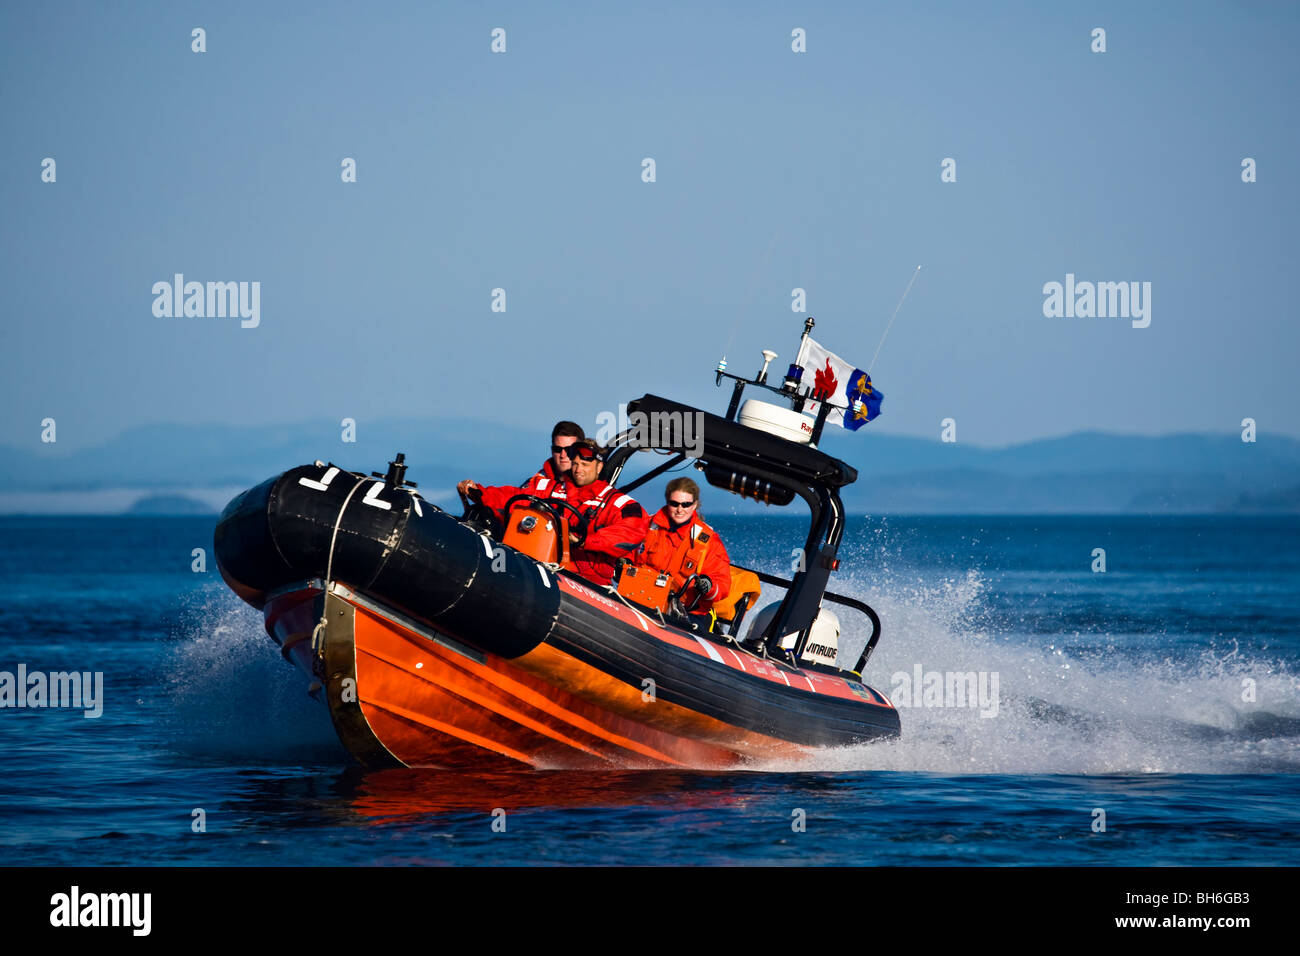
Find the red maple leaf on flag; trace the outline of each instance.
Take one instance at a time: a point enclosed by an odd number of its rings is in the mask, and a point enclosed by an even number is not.
[[[812,399],[818,401],[825,401],[835,394],[838,386],[831,364],[828,358],[825,370],[816,370]]]

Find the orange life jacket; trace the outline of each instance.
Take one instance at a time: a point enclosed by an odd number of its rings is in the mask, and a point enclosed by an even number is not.
[[[712,529],[697,519],[693,519],[686,534],[676,534],[652,521],[649,527],[646,538],[636,556],[637,563],[647,565],[668,573],[672,578],[674,589],[681,587],[690,576],[701,573],[714,535]],[[680,537],[679,541],[674,542],[674,537]]]
[[[730,564],[725,547],[715,531],[694,513],[690,522],[674,529],[666,512],[661,510],[650,522],[645,538],[633,558],[635,563],[669,575],[671,588],[678,591],[692,575],[706,574],[714,584],[711,593],[704,596],[697,609],[705,612],[715,602],[726,598],[731,586]]]

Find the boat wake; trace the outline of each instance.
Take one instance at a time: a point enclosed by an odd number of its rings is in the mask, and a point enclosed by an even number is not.
[[[979,574],[923,580],[858,573],[836,583],[840,592],[872,603],[885,623],[885,634],[862,677],[893,700],[903,719],[901,739],[818,751],[809,761],[766,761],[746,769],[775,772],[844,772],[870,770],[966,774],[1300,773],[1300,677],[1283,662],[1255,660],[1236,650],[1203,650],[1198,657],[1140,662],[1110,649],[1121,635],[1071,636],[1066,641],[1037,633],[1009,633],[988,627],[981,600],[987,587]],[[212,591],[188,608],[164,671],[172,704],[171,743],[174,750],[191,756],[271,763],[347,763],[324,706],[308,697],[305,677],[281,659],[262,629],[261,616],[228,591]],[[846,614],[840,653],[854,661],[868,635],[866,621]],[[948,691],[949,675],[976,691],[961,706]],[[920,693],[911,692],[920,669]],[[980,702],[981,674],[988,694]]]
[[[1201,650],[1198,656],[1143,661],[1113,648],[1136,643],[1125,635],[1051,635],[1009,632],[988,626],[981,597],[987,587],[977,572],[960,577],[907,582],[896,576],[848,576],[838,590],[873,604],[885,623],[884,635],[862,678],[892,698],[903,720],[900,739],[818,752],[810,765],[771,761],[753,769],[773,771],[840,771],[883,770],[956,774],[1300,773],[1300,677],[1285,662],[1249,658],[1234,646],[1229,651]],[[840,645],[852,661],[866,640],[866,625],[848,617]]]

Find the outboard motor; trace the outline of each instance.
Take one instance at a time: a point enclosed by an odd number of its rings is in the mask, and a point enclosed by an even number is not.
[[[838,615],[823,606],[812,624],[810,637],[798,662],[837,667],[838,643],[841,628]],[[775,618],[781,602],[775,602],[766,606],[756,615],[747,635],[747,642],[756,642]],[[792,652],[798,639],[798,632],[783,635],[777,643],[779,647],[788,652]]]

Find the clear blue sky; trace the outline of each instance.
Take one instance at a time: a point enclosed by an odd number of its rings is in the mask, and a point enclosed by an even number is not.
[[[722,410],[710,372],[724,349],[733,370],[751,371],[766,345],[790,361],[803,318],[790,310],[792,288],[803,287],[822,342],[852,362],[867,363],[916,264],[924,266],[873,371],[888,400],[875,430],[937,439],[942,418],[955,417],[960,441],[998,445],[1090,428],[1116,432],[1235,431],[1247,415],[1268,431],[1300,436],[1291,382],[1300,348],[1295,302],[1300,14],[1295,4],[726,4],[388,4],[216,4],[6,3],[0,11],[0,206],[3,210],[0,443],[36,444],[42,417],[56,417],[60,447],[86,447],[143,422],[244,423],[456,415],[548,427],[561,416],[594,426],[596,414],[649,390]],[[244,330],[235,319],[155,318],[152,285],[179,272],[193,280],[261,282],[261,326]],[[1151,321],[1044,318],[1042,286],[1069,273],[1081,280],[1151,282]],[[358,183],[340,182],[342,158],[356,158]],[[205,28],[207,53],[191,53],[191,28]],[[492,28],[506,29],[507,53],[490,52]],[[1256,159],[1258,182],[1241,182],[1242,158]],[[956,159],[957,182],[939,181],[943,158]],[[1106,53],[1090,51],[1092,28],[1106,29]],[[57,183],[41,182],[43,158],[57,160]],[[793,28],[806,29],[807,53],[791,52]],[[642,158],[655,158],[657,182],[641,182]],[[494,287],[506,289],[507,312],[490,311]]]

